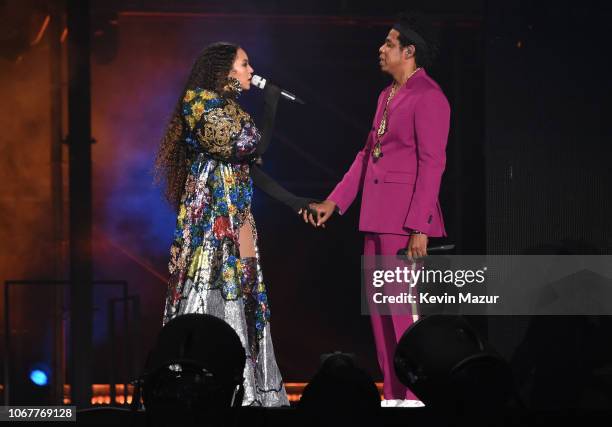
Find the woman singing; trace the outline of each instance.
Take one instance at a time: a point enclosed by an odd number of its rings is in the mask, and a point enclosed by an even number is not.
[[[296,197],[282,188],[261,171],[255,163],[269,143],[279,92],[278,88],[272,87],[266,92],[263,132],[261,136],[251,117],[235,101],[241,91],[249,89],[253,70],[245,51],[237,45],[226,43],[214,43],[204,49],[197,59],[161,143],[156,162],[156,169],[166,186],[166,198],[178,212],[176,227],[169,265],[170,276],[163,323],[177,316],[190,313],[207,313],[223,319],[234,328],[241,340],[247,355],[244,377],[244,405],[281,406],[290,404],[275,359],[269,326],[270,312],[260,264],[255,223],[251,211],[253,182],[274,197],[289,205],[298,213],[307,206],[310,200]]]

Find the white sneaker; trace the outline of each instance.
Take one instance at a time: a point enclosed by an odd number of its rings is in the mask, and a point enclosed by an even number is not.
[[[422,401],[418,400],[398,400],[398,403],[395,405],[398,407],[425,407],[425,405]]]
[[[396,407],[404,400],[398,399],[390,399],[388,400],[382,400],[381,403],[381,407]]]

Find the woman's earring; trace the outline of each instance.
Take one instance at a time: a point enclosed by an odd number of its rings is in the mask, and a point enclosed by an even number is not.
[[[227,90],[232,93],[239,95],[242,91],[242,87],[239,81],[239,80],[234,77],[228,77],[228,82],[226,86]]]

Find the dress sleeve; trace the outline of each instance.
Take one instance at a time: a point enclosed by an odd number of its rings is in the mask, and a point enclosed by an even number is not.
[[[289,207],[297,213],[302,209],[307,209],[309,204],[317,202],[319,201],[315,199],[307,198],[297,196],[287,190],[257,166],[254,163],[250,168],[250,174],[254,184],[271,197]]]
[[[248,114],[242,110],[235,101],[219,97],[214,91],[192,91],[188,90],[183,101],[183,112],[190,134],[186,139],[187,143],[215,158],[225,161],[233,162],[250,161],[256,155],[255,150],[260,138],[259,132]]]
[[[268,83],[265,87],[264,92],[264,105],[261,123],[260,122],[261,135],[261,139],[256,150],[259,156],[263,155],[269,146],[272,136],[280,93],[280,88],[274,85]]]

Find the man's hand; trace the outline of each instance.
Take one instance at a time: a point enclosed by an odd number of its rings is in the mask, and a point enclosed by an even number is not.
[[[421,258],[427,256],[427,247],[428,239],[427,235],[423,234],[414,234],[410,236],[407,248],[407,255],[409,259],[414,259]]]
[[[336,203],[328,199],[320,203],[312,203],[309,205],[312,210],[316,211],[317,215],[317,218],[313,218],[312,214],[307,210],[302,211],[302,215],[305,222],[308,223],[308,222],[315,227],[325,227],[325,222],[330,218],[334,211],[336,207]]]

